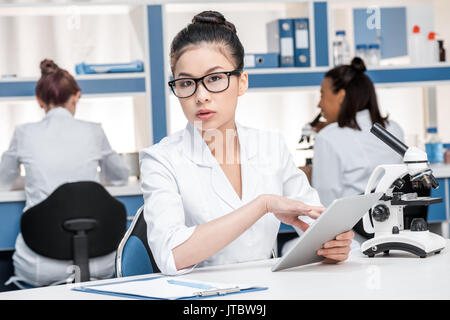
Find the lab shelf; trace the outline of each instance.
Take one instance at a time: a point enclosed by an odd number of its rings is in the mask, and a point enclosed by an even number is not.
[[[94,95],[105,94],[124,95],[145,94],[146,90],[145,81],[145,73],[128,74],[130,73],[125,74],[112,74],[85,76],[81,76],[75,77],[82,91],[83,95]],[[11,79],[4,79],[0,80],[0,99],[21,98],[29,98],[35,96],[35,87],[38,79],[32,78],[17,79],[13,78]]]
[[[370,69],[366,72],[376,85],[381,86],[413,86],[434,85],[438,82],[450,81],[450,64],[445,64],[441,66],[423,66],[407,67],[403,66],[389,67],[381,67]],[[249,74],[249,89],[258,89],[289,88],[316,87],[320,85],[326,72],[329,68],[307,68],[299,70],[301,68],[290,68],[262,69],[256,70],[252,69],[246,70]],[[145,73],[137,73],[135,74],[113,74],[81,76],[76,77],[84,95],[100,95],[104,94],[125,95],[145,94]],[[36,91],[34,91],[37,79],[30,78],[24,79],[13,79],[0,79],[0,99],[21,98],[27,98],[34,97]]]
[[[433,85],[447,81],[450,81],[450,64],[441,64],[443,65],[425,66],[398,66],[376,67],[370,68],[367,73],[374,83],[379,86],[420,86]],[[298,70],[301,68],[290,68],[262,69],[256,70],[252,69],[246,70],[249,74],[249,89],[276,88],[315,87],[320,85],[326,72],[330,68],[306,68],[303,70]]]

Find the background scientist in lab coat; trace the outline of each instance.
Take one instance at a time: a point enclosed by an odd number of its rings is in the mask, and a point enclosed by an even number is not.
[[[404,141],[404,133],[400,126],[394,121],[382,116],[378,106],[375,88],[369,77],[365,74],[366,68],[362,60],[356,56],[349,65],[337,66],[326,73],[321,85],[321,98],[318,106],[322,110],[322,114],[328,124],[316,136],[314,147],[314,154],[312,176],[312,185],[318,191],[322,204],[327,206],[335,199],[364,193],[369,178],[376,166],[384,164],[397,164],[402,162],[402,157],[369,131],[374,123],[378,123],[399,139]]]
[[[81,90],[73,77],[66,70],[59,68],[52,60],[43,60],[40,66],[42,75],[36,86],[36,95],[38,103],[45,111],[45,116],[41,121],[18,126],[15,130],[9,148],[2,156],[0,164],[0,189],[9,189],[20,174],[20,163],[25,167],[25,190],[26,202],[24,211],[43,201],[59,186],[67,182],[84,181],[99,181],[98,169],[100,165],[102,181],[112,185],[126,184],[128,179],[128,168],[124,165],[116,152],[112,150],[105,134],[100,124],[77,120],[74,117],[77,103],[81,95]],[[65,280],[72,274],[70,267],[74,262],[47,258],[32,251],[25,243],[20,233],[16,241],[13,261],[15,276],[9,280],[18,284],[17,280],[36,286],[42,286]],[[92,278],[108,278],[114,275],[114,252],[109,255],[90,259],[90,270]]]
[[[304,231],[308,226],[323,210],[317,193],[310,185],[304,173],[296,167],[281,135],[265,131],[244,127],[234,121],[238,98],[248,89],[248,75],[243,70],[244,49],[237,36],[235,27],[218,12],[206,11],[195,16],[190,24],[178,33],[171,44],[171,66],[174,80],[168,82],[173,92],[178,98],[188,122],[186,128],[165,138],[159,143],[141,151],[140,160],[144,201],[144,216],[148,227],[147,232],[149,244],[159,269],[166,274],[178,274],[190,271],[195,266],[226,264],[270,258],[281,221],[295,226]],[[327,243],[317,253],[324,256],[326,262],[338,262],[347,259],[353,232],[349,230]]]

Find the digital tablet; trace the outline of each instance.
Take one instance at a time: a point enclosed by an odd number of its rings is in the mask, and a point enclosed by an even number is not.
[[[283,257],[272,267],[272,271],[276,271],[321,261],[325,257],[317,255],[317,251],[321,248],[324,243],[334,239],[337,235],[352,229],[355,225],[364,215],[381,197],[383,193],[371,193],[371,194],[348,197],[335,200],[330,205],[304,233]]]

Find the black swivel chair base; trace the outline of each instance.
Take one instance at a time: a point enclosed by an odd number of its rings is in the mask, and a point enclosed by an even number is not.
[[[45,200],[23,213],[21,220],[21,232],[25,242],[29,248],[38,254],[51,258],[61,260],[73,260],[75,265],[79,268],[79,280],[84,281],[90,281],[89,259],[109,254],[115,251],[126,230],[126,209],[122,203],[110,195],[104,187],[96,182],[86,181],[65,184],[59,187]]]

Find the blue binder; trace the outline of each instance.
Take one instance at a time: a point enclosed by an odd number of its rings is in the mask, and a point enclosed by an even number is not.
[[[280,67],[294,67],[294,27],[292,19],[278,19],[270,22],[266,25],[268,50],[270,52],[275,52],[279,54],[279,63]]]
[[[279,57],[278,53],[246,53],[244,57],[244,68],[248,69],[251,68],[278,68],[279,66]]]
[[[294,65],[297,67],[311,67],[310,56],[310,41],[309,22],[309,18],[294,18],[295,42],[294,57],[295,60]]]

